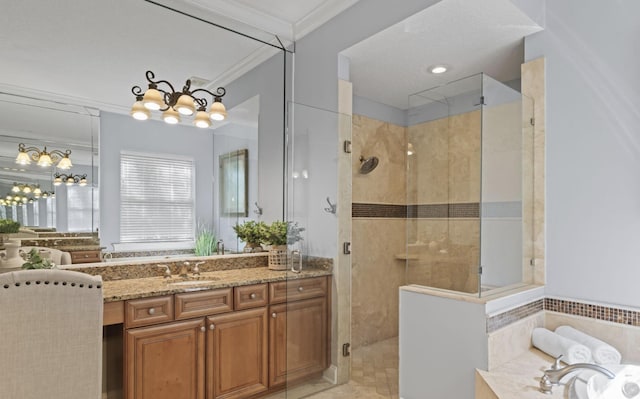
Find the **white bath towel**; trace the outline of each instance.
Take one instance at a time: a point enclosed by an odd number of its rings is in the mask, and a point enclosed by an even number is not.
[[[561,326],[555,329],[556,333],[579,343],[589,348],[596,363],[603,364],[620,364],[621,360],[621,355],[619,351],[612,346],[598,339],[572,327],[568,326]]]
[[[567,364],[582,363],[591,361],[591,351],[585,346],[568,338],[562,336],[544,328],[535,328],[532,333],[532,343],[535,347],[548,354],[554,357],[563,356],[561,360]]]

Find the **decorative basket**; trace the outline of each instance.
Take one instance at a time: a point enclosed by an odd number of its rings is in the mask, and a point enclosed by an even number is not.
[[[288,252],[286,244],[281,246],[275,246],[270,249],[268,255],[268,268],[271,270],[288,270]]]

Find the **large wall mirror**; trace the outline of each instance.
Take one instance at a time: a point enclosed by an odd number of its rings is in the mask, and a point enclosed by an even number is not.
[[[210,9],[192,4],[181,4],[180,13],[150,1],[115,4],[93,1],[84,14],[76,11],[82,2],[72,1],[61,4],[43,4],[35,10],[16,6],[6,11],[10,15],[0,32],[11,32],[12,44],[5,52],[0,70],[0,150],[0,195],[6,196],[15,183],[37,184],[44,190],[56,192],[56,198],[27,205],[17,218],[26,226],[54,227],[59,231],[98,231],[102,248],[113,253],[164,250],[189,251],[199,228],[209,228],[233,251],[239,246],[232,226],[246,219],[260,219],[268,222],[283,218],[284,123],[287,71],[291,54],[282,49],[291,43],[217,15]],[[136,153],[166,158],[166,165],[173,159],[189,160],[193,166],[192,184],[191,238],[168,244],[162,237],[147,236],[137,240],[123,233],[127,214],[123,207],[122,153]],[[148,121],[137,121],[128,114],[136,99],[131,90],[134,85],[147,89],[146,70],[152,70],[158,79],[168,80],[180,91],[188,78],[193,87],[215,91],[219,86],[227,89],[223,101],[227,109],[227,119],[206,129],[195,128],[192,118],[185,117],[177,126],[161,122],[161,112],[154,113]],[[246,176],[246,207],[241,214],[231,215],[220,212],[219,174],[218,161],[220,154],[248,149]],[[74,167],[69,171],[37,169],[34,164],[20,169],[15,162],[20,142],[30,146],[70,150]],[[135,16],[142,14],[158,26],[173,26],[174,34],[163,37],[162,50],[138,43],[158,43],[157,32],[139,29]],[[87,175],[86,193],[80,193],[80,186],[52,186],[56,172]],[[150,221],[166,218],[167,212],[146,218]],[[3,215],[19,213],[9,205]],[[157,198],[152,196],[139,202],[149,204]],[[208,38],[206,48],[196,38]],[[83,34],[76,33],[81,27],[88,27]],[[51,15],[62,16],[63,24]],[[118,34],[114,34],[113,26],[118,26]]]

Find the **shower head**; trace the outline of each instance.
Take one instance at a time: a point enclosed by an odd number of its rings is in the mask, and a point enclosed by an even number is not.
[[[362,174],[367,174],[374,170],[377,166],[379,161],[377,157],[373,156],[365,159],[362,155],[359,159],[361,163],[361,165],[359,171]]]

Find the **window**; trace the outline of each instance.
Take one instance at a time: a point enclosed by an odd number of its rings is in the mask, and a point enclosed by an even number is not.
[[[99,226],[98,217],[98,192],[93,192],[92,186],[82,186],[67,186],[67,216],[68,230],[71,232],[89,232],[93,230],[93,226]]]
[[[124,243],[160,241],[191,241],[195,240],[194,189],[194,169],[193,160],[188,159],[146,154],[122,152],[121,159],[120,241]]]

